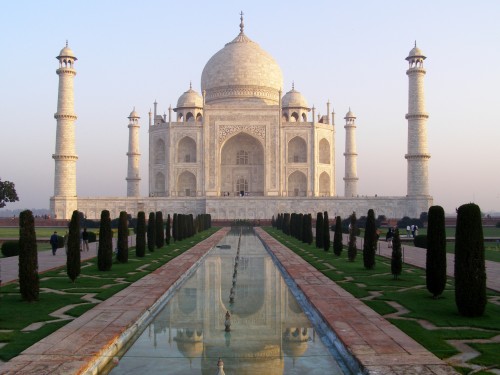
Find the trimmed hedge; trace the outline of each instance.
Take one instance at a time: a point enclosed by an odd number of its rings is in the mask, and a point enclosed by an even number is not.
[[[427,235],[417,235],[416,237],[415,235],[413,242],[415,247],[423,248],[427,249]]]
[[[2,242],[1,251],[3,256],[5,257],[18,256],[19,254],[19,241],[17,240],[15,241],[7,241],[3,243]]]

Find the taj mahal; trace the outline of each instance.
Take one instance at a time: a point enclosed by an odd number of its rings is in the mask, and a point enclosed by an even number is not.
[[[59,78],[57,111],[54,116],[57,123],[55,154],[54,194],[50,199],[51,214],[58,219],[69,219],[74,210],[79,210],[89,219],[99,219],[102,210],[107,209],[116,218],[122,210],[134,216],[140,211],[149,212],[211,214],[212,218],[224,220],[245,219],[251,220],[268,219],[280,212],[313,213],[323,211],[345,218],[353,212],[363,216],[372,207],[378,215],[396,218],[406,216],[417,217],[432,205],[433,199],[429,194],[428,177],[427,114],[425,110],[424,83],[425,70],[423,64],[426,58],[416,44],[406,59],[410,65],[406,73],[409,80],[407,124],[407,155],[402,155],[407,161],[407,191],[405,196],[358,196],[356,132],[356,117],[350,108],[344,117],[345,141],[344,155],[345,159],[344,194],[339,197],[335,183],[336,163],[335,156],[336,132],[335,114],[330,103],[326,103],[326,115],[318,115],[314,107],[310,108],[304,95],[293,87],[284,93],[282,71],[272,56],[245,34],[242,13],[239,34],[211,57],[201,73],[201,93],[191,87],[178,98],[175,108],[168,107],[168,114],[159,115],[156,100],[145,125],[135,107],[128,117],[129,142],[127,156],[126,197],[79,197],[77,193],[76,172],[78,158],[75,149],[74,81],[76,56],[67,44],[58,55],[59,67],[56,71]],[[148,192],[140,194],[139,184],[144,173],[139,167],[141,155],[139,144],[140,126],[148,126],[149,144]]]

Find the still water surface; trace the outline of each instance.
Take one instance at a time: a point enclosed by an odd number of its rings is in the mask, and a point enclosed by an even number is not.
[[[344,374],[330,351],[324,344],[286,284],[279,270],[252,229],[233,228],[229,234],[210,252],[202,263],[172,297],[123,355],[110,374],[204,374],[217,375],[217,362],[220,357],[224,363],[223,369],[226,375],[255,374]]]

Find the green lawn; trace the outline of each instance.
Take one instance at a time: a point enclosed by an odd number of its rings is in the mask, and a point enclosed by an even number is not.
[[[455,304],[453,279],[449,278],[443,296],[436,300],[427,292],[425,282],[425,270],[404,264],[402,274],[398,280],[393,279],[390,269],[390,259],[376,256],[376,267],[372,271],[363,268],[362,251],[358,251],[358,255],[354,263],[348,261],[346,248],[340,257],[335,257],[331,251],[327,252],[305,244],[272,228],[265,228],[269,233],[320,271],[356,297],[361,299],[370,307],[382,315],[394,313],[395,309],[386,302],[396,302],[410,311],[399,318],[391,318],[390,321],[437,356],[445,360],[451,356],[457,354],[457,350],[446,341],[449,340],[466,340],[489,339],[500,334],[500,306],[498,302],[500,294],[488,291],[488,302],[484,316],[477,318],[465,318],[459,315]],[[477,344],[473,346],[482,354],[470,363],[478,363],[486,367],[495,365],[499,366],[498,353],[500,353],[500,343]],[[432,330],[424,329],[418,320],[426,320],[436,327]],[[472,369],[457,368],[462,374],[468,374]],[[370,292],[382,293],[379,297],[373,298]],[[326,267],[325,263],[335,268]],[[484,371],[480,373],[488,374],[490,372]]]
[[[197,243],[213,234],[218,228],[211,228],[192,237],[169,245],[151,252],[147,251],[145,258],[136,258],[134,249],[130,249],[128,264],[113,263],[112,270],[105,272],[98,271],[95,258],[82,263],[81,272],[75,283],[71,282],[67,276],[65,267],[46,272],[40,275],[40,287],[41,291],[38,302],[28,303],[21,300],[18,283],[12,283],[0,287],[0,343],[7,343],[0,350],[0,359],[6,361],[16,356],[22,351],[69,322],[59,322],[49,314],[60,308],[71,304],[76,306],[65,314],[77,317],[96,305],[82,300],[82,296],[88,293],[95,293],[95,299],[105,300],[156,269],[187,250]],[[34,322],[48,322],[40,328],[32,331],[22,332],[20,331]]]

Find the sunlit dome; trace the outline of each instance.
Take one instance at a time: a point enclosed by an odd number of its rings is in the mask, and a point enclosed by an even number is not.
[[[352,112],[350,108],[349,109],[349,110],[346,115],[345,118],[345,119],[350,118],[356,118],[355,114]]]
[[[58,57],[70,57],[74,59],[74,60],[78,60],[77,59],[75,56],[73,50],[68,47],[68,43],[66,41],[66,46],[62,49],[61,50]]]
[[[308,108],[308,105],[306,100],[302,94],[293,87],[292,90],[288,91],[283,97],[282,102],[282,107],[285,108],[289,107],[296,108]]]
[[[203,100],[200,94],[193,90],[190,84],[190,88],[180,96],[177,102],[177,108],[187,107],[192,108],[194,107],[201,108],[203,107]]]
[[[243,32],[243,21],[241,22],[239,35],[232,41],[226,44],[225,47],[212,56],[203,69],[201,80],[201,88],[206,91],[205,101],[209,103],[213,101],[244,98],[259,98],[270,104],[277,104],[279,100],[279,92],[283,85],[283,81],[281,69],[272,56],[261,48],[258,44],[249,39]]]
[[[129,117],[130,118],[140,118],[139,114],[138,113],[135,109],[135,106],[133,110],[130,114]]]

